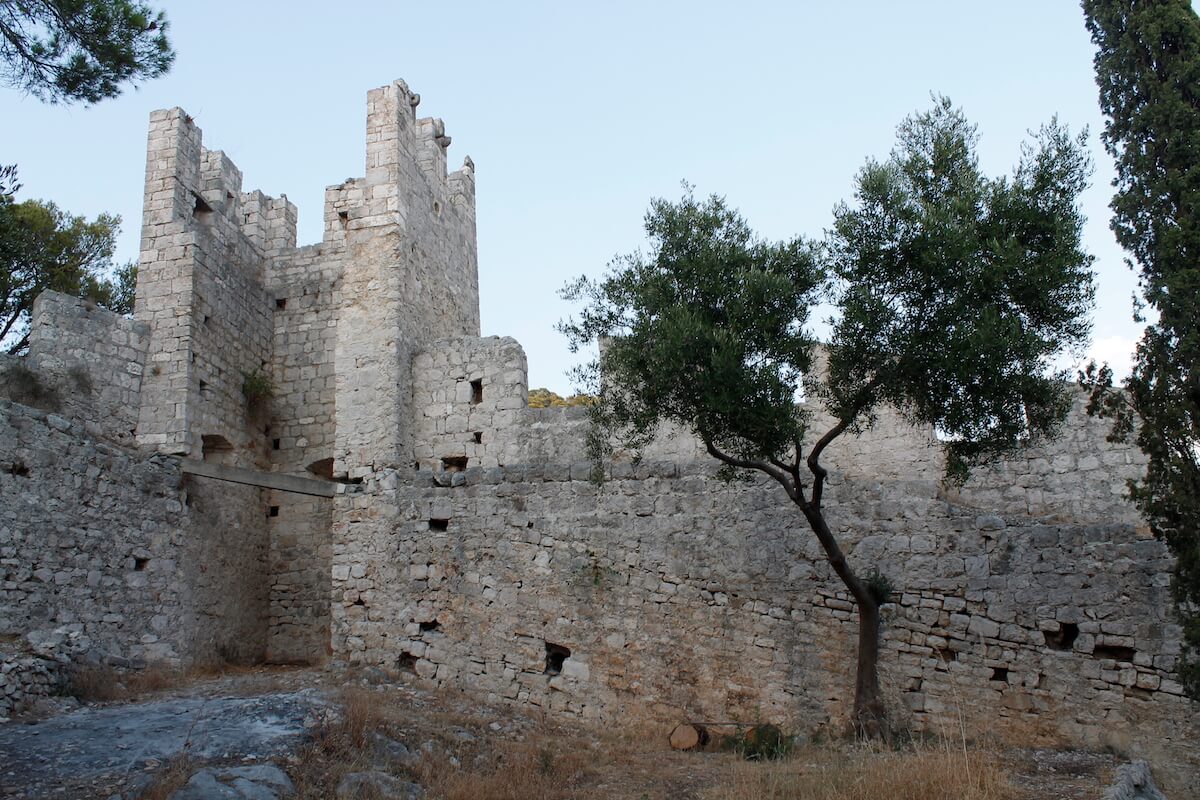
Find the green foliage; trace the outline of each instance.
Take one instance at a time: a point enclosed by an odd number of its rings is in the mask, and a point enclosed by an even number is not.
[[[727,737],[722,742],[722,747],[737,753],[747,760],[755,761],[778,760],[790,754],[795,746],[797,738],[795,735],[785,735],[779,727],[771,724],[763,724],[754,726]]]
[[[14,163],[13,165],[0,165],[0,199],[9,198],[19,190],[20,185],[17,180],[17,167]]]
[[[528,408],[570,407],[586,406],[590,404],[592,400],[590,396],[583,394],[577,394],[564,398],[552,391],[545,388],[538,388],[528,391]]]
[[[768,457],[791,447],[804,433],[804,416],[793,402],[800,377],[810,366],[812,339],[803,329],[822,279],[814,246],[799,239],[771,244],[756,239],[743,219],[717,196],[698,202],[689,190],[678,204],[656,199],[646,217],[646,230],[652,244],[649,256],[637,253],[616,260],[608,276],[597,282],[583,277],[563,291],[566,299],[588,302],[578,319],[559,324],[574,351],[601,337],[608,340],[601,359],[576,371],[576,376],[599,401],[590,407],[594,421],[605,431],[618,432],[627,447],[636,451],[648,443],[663,420],[681,424],[704,440],[746,457]],[[615,380],[601,383],[601,372]]]
[[[255,370],[250,372],[243,372],[242,392],[247,402],[247,407],[253,410],[260,408],[275,395],[276,388],[270,375],[260,370]]]
[[[82,101],[92,103],[118,96],[126,84],[162,76],[169,69],[175,56],[168,41],[166,16],[141,3],[124,0],[0,0],[0,81],[50,103]]]
[[[1026,146],[1012,176],[993,179],[981,174],[975,154],[977,131],[947,99],[940,97],[931,111],[909,118],[899,127],[897,147],[885,163],[869,162],[858,175],[855,206],[839,205],[829,242],[834,304],[841,310],[830,343],[829,376],[820,394],[840,418],[860,420],[879,402],[889,402],[916,421],[932,424],[946,435],[951,470],[960,478],[971,463],[1015,447],[1027,435],[1052,432],[1070,407],[1066,374],[1051,374],[1051,361],[1065,348],[1083,349],[1093,297],[1091,258],[1081,250],[1082,215],[1076,203],[1090,172],[1083,135],[1073,137],[1053,120]]]
[[[121,268],[115,281],[104,276],[113,271],[112,257],[121,218],[103,213],[92,221],[63,212],[52,203],[33,200],[16,203],[11,196],[0,194],[0,340],[10,354],[23,351],[28,343],[28,319],[35,299],[42,291],[51,290],[84,297],[106,307],[124,311],[130,291],[127,281],[133,274],[131,266]]]
[[[874,567],[863,578],[864,583],[877,604],[882,605],[891,602],[892,596],[895,591],[894,585],[890,579]]]
[[[1131,483],[1130,494],[1157,536],[1164,539],[1176,558],[1173,592],[1183,625],[1186,652],[1178,671],[1190,697],[1200,699],[1200,301],[1200,20],[1188,0],[1084,0],[1083,6],[1088,29],[1097,48],[1095,65],[1102,109],[1108,118],[1102,140],[1117,164],[1112,228],[1139,275],[1142,296],[1156,318],[1145,328],[1124,393],[1114,391],[1111,369],[1091,367],[1080,379],[1094,390],[1090,410],[1115,420],[1111,438],[1122,439],[1132,435],[1149,459],[1145,478]]]

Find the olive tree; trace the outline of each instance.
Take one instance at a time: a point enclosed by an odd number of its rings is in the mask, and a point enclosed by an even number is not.
[[[763,472],[782,486],[856,604],[859,626],[853,723],[860,736],[887,736],[888,725],[877,672],[884,580],[875,580],[874,565],[852,563],[825,517],[826,449],[838,438],[868,429],[882,405],[892,405],[915,423],[934,424],[948,442],[950,468],[959,477],[970,464],[1010,449],[1027,435],[1050,433],[1069,408],[1069,386],[1051,366],[1063,348],[1083,346],[1093,294],[1091,258],[1080,249],[1081,216],[1077,200],[1091,169],[1081,141],[1052,121],[1025,148],[1011,177],[987,178],[977,165],[975,130],[947,100],[939,99],[931,111],[911,117],[898,128],[898,143],[887,161],[867,163],[857,176],[854,203],[839,205],[826,242],[764,242],[719,196],[697,201],[689,189],[678,203],[654,199],[644,221],[650,248],[618,259],[601,279],[580,278],[563,292],[584,307],[560,326],[575,351],[598,339],[608,340],[599,357],[576,373],[596,400],[591,407],[596,455],[615,443],[636,450],[646,446],[664,422],[694,433],[728,476],[747,471]],[[826,346],[828,368],[814,375],[811,315],[822,301],[838,310]],[[796,402],[802,386],[828,413],[819,418]]]

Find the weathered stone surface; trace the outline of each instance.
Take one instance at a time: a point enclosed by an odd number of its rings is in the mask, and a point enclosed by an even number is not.
[[[1121,766],[1118,770],[1117,780],[1105,791],[1104,800],[1168,800],[1165,796],[1159,791],[1153,779],[1148,763],[1142,759]]]
[[[361,797],[375,797],[381,800],[417,800],[424,796],[424,789],[417,784],[401,780],[385,773],[374,771],[349,773],[342,777],[336,788],[336,800],[355,800]]]
[[[278,800],[294,796],[295,788],[292,782],[280,768],[273,765],[255,765],[240,767],[207,767],[192,775],[185,786],[170,795],[170,800]]]
[[[107,775],[124,775],[143,768],[147,761],[164,763],[185,751],[198,759],[269,759],[289,752],[299,744],[317,713],[327,706],[313,691],[305,691],[282,694],[224,698],[191,697],[121,706],[86,708],[31,724],[0,725],[0,750],[5,768],[0,771],[0,795],[38,797],[53,794],[55,785]],[[272,771],[251,769],[241,777],[268,788]]]

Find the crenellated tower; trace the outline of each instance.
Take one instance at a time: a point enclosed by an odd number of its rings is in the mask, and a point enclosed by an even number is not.
[[[416,117],[420,97],[401,80],[368,94],[365,175],[327,188],[322,243],[296,248],[296,207],[284,197],[273,198],[257,190],[242,193],[242,172],[220,151],[204,149],[200,130],[181,108],[154,112],[150,121],[143,234],[135,316],[149,327],[149,351],[138,419],[138,442],[166,452],[202,457],[221,450],[222,460],[270,465],[286,472],[329,463],[331,475],[348,480],[407,460],[411,449],[411,353],[432,341],[480,333],[473,164],[468,157],[460,170],[447,173],[447,150],[451,141],[441,119]],[[277,388],[270,420],[251,419],[242,387],[247,374],[270,374]]]

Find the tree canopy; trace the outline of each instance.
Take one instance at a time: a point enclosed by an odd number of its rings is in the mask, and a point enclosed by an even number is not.
[[[0,78],[8,85],[51,103],[83,101],[90,104],[118,96],[126,85],[161,76],[169,69],[175,56],[167,37],[168,22],[162,12],[129,0],[0,0]]]
[[[1131,497],[1145,515],[1154,533],[1164,539],[1176,558],[1174,594],[1184,627],[1185,656],[1178,671],[1191,697],[1200,700],[1200,19],[1187,0],[1084,0],[1085,21],[1097,48],[1095,65],[1101,108],[1108,118],[1102,140],[1117,164],[1112,229],[1140,278],[1140,288],[1151,319],[1138,345],[1125,393],[1112,392],[1113,374],[1106,366],[1082,376],[1094,387],[1092,410],[1115,418],[1114,438],[1124,438],[1136,431],[1136,442],[1149,458],[1145,478],[1131,484]]]
[[[33,200],[16,203],[10,195],[0,194],[0,344],[8,353],[19,353],[27,347],[29,315],[35,299],[42,291],[53,290],[88,298],[119,313],[132,312],[132,296],[136,270],[133,264],[116,267],[111,261],[121,218],[103,213],[92,221],[63,212],[51,203]]]
[[[1012,177],[989,179],[977,167],[975,129],[943,98],[930,111],[905,120],[889,160],[868,163],[857,177],[854,203],[837,207],[834,227],[823,244],[801,239],[765,242],[718,196],[697,200],[689,189],[678,203],[654,199],[644,221],[650,249],[617,259],[603,279],[580,278],[563,292],[567,298],[584,304],[577,317],[560,324],[574,351],[597,339],[607,341],[599,358],[576,373],[590,394],[597,441],[642,448],[666,422],[695,434],[728,471],[757,470],[779,482],[808,524],[859,609],[859,633],[854,722],[860,734],[882,735],[888,728],[876,674],[881,603],[886,601],[887,580],[849,563],[823,514],[824,451],[838,436],[868,427],[881,403],[891,403],[915,421],[930,422],[949,434],[959,465],[1014,447],[1022,436],[1051,431],[1067,410],[1066,389],[1050,362],[1063,348],[1082,346],[1093,296],[1091,258],[1081,250],[1078,199],[1090,167],[1079,140],[1052,122],[1026,147]],[[824,374],[816,374],[810,316],[822,300],[837,307]],[[834,415],[827,427],[810,431],[814,417],[796,401],[802,386]]]

